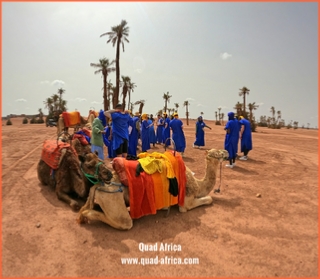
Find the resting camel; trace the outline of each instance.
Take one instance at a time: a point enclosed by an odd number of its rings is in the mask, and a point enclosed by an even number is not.
[[[53,153],[56,158],[54,169],[47,163],[48,159],[44,155],[45,146],[43,149],[42,157],[38,163],[37,170],[38,178],[42,184],[52,186],[55,190],[57,198],[69,204],[73,210],[79,210],[80,206],[76,200],[72,199],[69,195],[75,192],[80,198],[86,199],[88,195],[90,187],[95,184],[100,184],[109,183],[112,177],[112,173],[105,165],[103,161],[99,159],[96,153],[89,153],[82,155],[77,155],[76,151],[67,143],[59,142],[60,151],[57,149],[48,156],[50,157]],[[60,159],[59,156],[56,154],[60,154]]]
[[[130,205],[128,187],[119,186],[120,185],[120,180],[117,174],[113,171],[113,178],[111,184],[102,186],[94,186],[90,189],[90,193],[86,203],[80,210],[77,219],[78,223],[88,223],[92,220],[99,220],[117,229],[124,230],[132,229],[133,223],[127,208]],[[206,161],[206,172],[204,177],[200,180],[195,178],[191,170],[186,166],[186,185],[184,201],[184,205],[179,207],[179,212],[186,212],[202,205],[208,205],[212,203],[213,199],[209,194],[213,189],[216,182],[216,177],[219,164],[229,156],[227,150],[220,150],[212,149],[206,152],[205,163]],[[180,156],[178,153],[176,156]]]
[[[83,119],[85,118],[79,115],[81,114],[77,111],[72,111],[74,112],[63,112],[62,115],[61,113],[57,122],[57,135],[62,134],[60,133],[64,131],[67,132],[69,128],[74,128],[74,131],[76,131],[80,128],[84,127],[87,122],[87,120]]]

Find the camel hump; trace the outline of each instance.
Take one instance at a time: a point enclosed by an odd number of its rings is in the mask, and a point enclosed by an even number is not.
[[[49,166],[53,169],[58,169],[63,148],[64,149],[70,149],[72,148],[69,143],[62,142],[58,142],[55,140],[45,140],[43,144],[42,152],[41,155],[41,159]]]
[[[64,122],[65,126],[68,127],[76,125],[81,123],[81,117],[79,112],[77,111],[72,111],[70,112],[63,112],[62,115]]]

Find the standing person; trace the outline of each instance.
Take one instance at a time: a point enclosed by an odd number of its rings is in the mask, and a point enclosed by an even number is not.
[[[149,129],[149,136],[150,144],[154,144],[152,145],[155,146],[156,140],[156,136],[154,128],[154,120],[152,116],[152,113],[149,118],[148,116],[148,124],[151,125]]]
[[[160,114],[158,114],[157,119],[157,127],[156,134],[157,144],[161,144],[163,141],[163,134],[164,124],[164,120],[162,119]]]
[[[228,151],[229,155],[229,164],[226,165],[226,167],[232,168],[236,165],[235,161],[237,154],[238,145],[239,137],[239,126],[238,121],[235,117],[233,112],[229,112],[228,115],[228,121],[225,127],[226,133],[224,145],[224,149]]]
[[[170,139],[170,126],[169,128],[170,121],[169,116],[168,118],[167,113],[165,113],[163,114],[164,124],[163,135],[163,139],[162,143],[165,144],[165,147],[169,146],[170,144],[171,146]]]
[[[104,160],[104,152],[103,147],[104,143],[103,138],[103,134],[105,134],[104,127],[105,125],[106,127],[106,119],[102,109],[100,111],[99,116],[93,120],[92,127],[92,133],[90,142],[91,144],[91,151],[94,153],[96,150],[98,153],[98,157],[102,160]]]
[[[140,130],[140,113],[138,112],[136,112],[134,116],[134,117],[131,118],[129,122],[129,137],[128,154],[133,156],[137,156],[136,150],[137,152],[138,141]]]
[[[141,130],[141,136],[142,148],[142,152],[148,152],[146,151],[150,149],[150,147],[149,133],[149,129],[152,125],[153,124],[148,124],[148,118],[147,114],[142,114],[141,119],[142,117]]]
[[[193,145],[194,149],[197,145],[198,148],[202,148],[200,147],[205,146],[205,134],[204,129],[205,127],[210,129],[211,131],[211,127],[207,126],[203,121],[203,119],[201,115],[200,117],[199,115],[198,120],[196,123],[196,129],[195,133],[196,139]]]
[[[183,130],[183,122],[178,118],[178,114],[176,111],[173,115],[174,118],[170,121],[169,127],[171,128],[172,132],[172,138],[174,142],[176,150],[176,151],[180,152],[182,157],[184,157],[184,152],[186,147],[186,143],[185,136]]]
[[[116,109],[109,110],[104,112],[105,116],[112,118],[112,147],[115,151],[117,157],[122,157],[126,158],[128,153],[128,146],[129,136],[128,127],[128,123],[130,119],[129,111],[127,110],[123,111],[122,106],[122,104],[117,104],[115,108]]]
[[[242,116],[240,116],[240,121],[239,121],[241,125],[240,135],[241,145],[240,143],[241,148],[241,152],[245,153],[244,154],[244,156],[243,156],[238,159],[243,160],[247,160],[249,151],[252,150],[252,140],[251,123],[246,119]]]
[[[108,158],[115,158],[116,156],[115,152],[112,147],[112,137],[111,120],[109,124],[108,122],[104,130],[105,132],[105,134],[103,136],[104,143],[107,147],[108,151]]]

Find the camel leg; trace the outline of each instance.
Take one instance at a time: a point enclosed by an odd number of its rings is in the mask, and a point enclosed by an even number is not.
[[[80,208],[80,207],[77,201],[74,200],[69,197],[66,193],[59,191],[56,190],[56,194],[58,198],[59,199],[65,202],[70,205],[70,206],[74,211],[78,211]],[[57,187],[56,189],[58,189]]]
[[[180,212],[187,212],[187,211],[200,206],[204,205],[208,205],[212,203],[213,201],[212,197],[211,196],[207,196],[199,198],[196,198],[192,196],[188,197],[187,196],[185,197],[184,206],[180,206],[179,209]]]

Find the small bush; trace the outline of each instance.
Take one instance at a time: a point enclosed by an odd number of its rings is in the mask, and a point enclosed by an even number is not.
[[[36,123],[42,124],[45,123],[43,119],[38,119]]]
[[[30,124],[35,124],[37,122],[35,117],[34,117],[30,120]]]
[[[9,118],[6,123],[6,125],[12,125],[11,119]]]
[[[252,132],[256,132],[257,128],[257,126],[258,126],[256,122],[252,121],[251,124],[251,130]]]
[[[28,124],[28,119],[25,117],[22,122],[24,124]]]
[[[220,121],[216,121],[215,124],[216,125],[221,125],[221,122]]]

